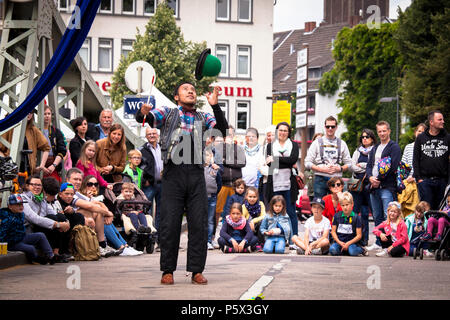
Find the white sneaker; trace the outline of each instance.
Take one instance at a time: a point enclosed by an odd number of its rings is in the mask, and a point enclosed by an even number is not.
[[[383,248],[375,243],[372,244],[372,245],[365,248],[365,249],[369,251],[378,250],[382,249]]]
[[[99,247],[101,257],[107,258],[115,254],[111,251],[106,249],[106,248]]]
[[[311,252],[312,255],[322,255],[322,252],[321,248],[315,248],[317,249],[312,249]]]
[[[212,244],[213,248],[215,249],[219,249],[220,247],[218,243],[214,240],[213,239]]]
[[[130,251],[130,247],[125,247],[123,251],[120,255],[121,256],[130,256],[135,255]]]
[[[429,257],[433,257],[436,255],[428,250],[424,250],[424,252],[425,256]]]
[[[143,251],[139,251],[133,248],[134,247],[129,247],[129,249],[133,254],[134,255],[141,255],[145,253]]]
[[[213,243],[208,242],[207,246],[208,250],[214,250],[214,248],[212,244]]]
[[[376,256],[379,257],[383,257],[388,255],[388,250],[386,249],[384,249],[376,253]]]

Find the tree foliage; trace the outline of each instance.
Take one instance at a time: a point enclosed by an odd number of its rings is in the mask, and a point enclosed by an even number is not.
[[[334,44],[333,56],[335,60],[335,65],[333,69],[324,75],[319,84],[319,93],[323,95],[328,94],[334,95],[341,84],[344,88],[337,103],[342,110],[337,117],[345,123],[347,130],[342,136],[352,150],[356,147],[360,133],[363,128],[369,128],[375,131],[375,126],[380,117],[390,122],[392,130],[395,134],[395,117],[396,103],[391,104],[379,103],[380,97],[396,97],[400,75],[402,63],[394,37],[398,24],[383,24],[378,28],[370,28],[363,23],[352,28],[344,28],[339,32]]]
[[[216,80],[216,77],[204,77],[201,81],[196,81],[195,76],[195,68],[197,60],[203,50],[206,49],[206,42],[200,43],[196,43],[189,41],[185,41],[180,29],[176,24],[172,9],[164,2],[158,5],[155,15],[150,18],[144,34],[140,34],[139,29],[136,36],[136,40],[133,45],[133,49],[126,58],[123,55],[118,67],[113,76],[113,80],[112,89],[110,90],[112,102],[115,109],[120,108],[123,104],[123,96],[129,94],[135,94],[127,88],[124,77],[127,67],[133,62],[140,60],[146,61],[154,67],[156,75],[156,81],[155,85],[163,94],[169,98],[173,98],[173,90],[180,82],[185,81],[193,83],[196,87],[198,97],[207,92],[210,84]]]
[[[416,0],[403,12],[399,11],[399,28],[395,37],[398,43],[402,57],[405,63],[405,73],[402,83],[402,107],[405,113],[410,120],[410,127],[415,127],[418,123],[425,122],[428,112],[434,109],[440,109],[443,113],[446,120],[450,119],[450,29],[450,0]],[[449,129],[449,122],[447,121],[445,126]]]

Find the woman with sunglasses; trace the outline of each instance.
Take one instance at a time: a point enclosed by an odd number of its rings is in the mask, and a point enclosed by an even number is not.
[[[361,213],[362,231],[362,238],[361,242],[363,246],[367,245],[369,234],[369,222],[368,220],[369,216],[370,194],[366,188],[364,188],[369,182],[368,177],[364,178],[369,154],[376,142],[376,138],[375,134],[371,129],[364,128],[359,139],[360,145],[354,152],[352,158],[352,162],[353,178],[358,179],[363,179],[363,190],[360,192],[354,191],[350,191],[354,200],[354,206],[353,211],[357,214]]]
[[[121,255],[125,256],[130,255],[138,255],[143,253],[143,252],[135,250],[128,246],[127,242],[125,241],[116,228],[113,223],[108,224],[104,223],[104,231],[107,242],[115,249],[114,255]],[[89,175],[84,178],[80,189],[80,193],[86,196],[91,200],[95,200],[99,201],[104,207],[103,200],[103,196],[99,196],[99,183],[96,177],[92,175]]]
[[[325,206],[324,210],[322,214],[325,217],[329,219],[330,223],[332,222],[334,217],[335,213],[342,211],[341,204],[340,206],[339,199],[342,194],[344,187],[344,180],[340,177],[333,177],[328,180],[327,185],[331,193],[323,197],[324,203],[325,201]]]

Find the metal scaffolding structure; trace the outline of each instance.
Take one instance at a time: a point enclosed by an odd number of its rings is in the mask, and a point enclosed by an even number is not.
[[[8,113],[13,112],[26,98],[45,69],[53,55],[66,29],[66,26],[53,0],[12,0],[3,2],[3,17],[1,33],[0,52],[0,107]],[[64,123],[71,129],[69,122],[59,114],[59,109],[70,100],[76,107],[76,116],[85,116],[90,122],[98,122],[99,115],[102,110],[111,108],[84,64],[78,53],[71,65],[57,84],[47,96],[48,105],[52,108],[55,117],[53,124],[59,129],[60,123]],[[0,136],[10,130],[14,130],[11,143],[0,137],[0,141],[9,148],[11,157],[16,163],[20,163],[21,157],[21,152],[25,138],[26,118],[13,127],[1,132]],[[125,123],[113,112],[114,122],[119,123],[124,127],[126,138],[133,145],[137,147],[143,144],[144,140],[133,133]],[[44,100],[38,106],[38,125],[42,130],[43,124],[43,118]],[[64,100],[58,101],[58,88],[62,88],[68,94]]]

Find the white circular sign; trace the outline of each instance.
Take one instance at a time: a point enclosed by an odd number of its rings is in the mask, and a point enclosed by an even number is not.
[[[155,71],[151,64],[145,61],[136,61],[129,65],[125,73],[125,81],[128,88],[132,91],[136,93],[141,89],[141,94],[145,93],[149,94],[156,80],[156,76]]]

